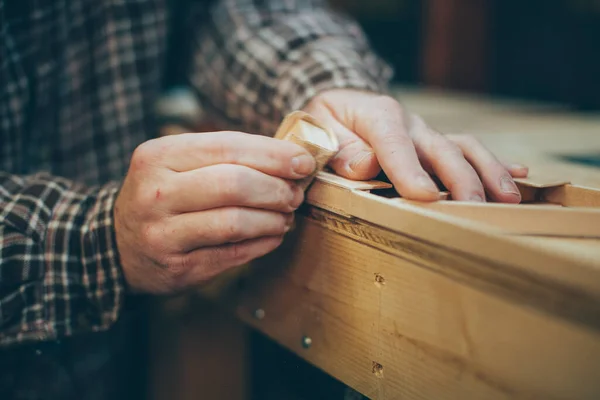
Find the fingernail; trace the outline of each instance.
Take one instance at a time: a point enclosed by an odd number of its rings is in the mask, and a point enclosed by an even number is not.
[[[425,176],[420,176],[416,179],[416,183],[423,189],[433,193],[439,193],[439,190],[436,185],[432,182],[430,178]]]
[[[293,183],[290,184],[294,194],[291,202],[290,205],[294,210],[298,208],[302,203],[304,200],[304,191],[300,187]]]
[[[310,175],[314,171],[316,167],[316,162],[314,158],[310,155],[305,154],[303,155],[297,156],[292,159],[292,167],[294,172],[299,175],[304,176]]]
[[[527,167],[521,164],[515,163],[508,165],[509,169],[527,169]]]
[[[348,165],[348,168],[353,171],[355,171],[357,166],[361,163],[367,158],[373,156],[373,153],[369,151],[361,150],[359,153],[352,158]]]
[[[512,178],[504,176],[505,177],[502,177],[500,182],[501,188],[501,190],[505,193],[509,194],[520,195],[520,193],[517,188]]]
[[[295,217],[295,213],[291,213],[286,216],[286,219],[285,232],[287,232],[291,230],[294,224]]]
[[[470,198],[469,200],[472,202],[485,202],[485,199],[479,194],[473,194]]]

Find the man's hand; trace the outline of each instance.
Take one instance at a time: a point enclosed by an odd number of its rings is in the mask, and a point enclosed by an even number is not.
[[[527,177],[527,167],[505,165],[473,137],[460,135],[443,135],[431,129],[418,117],[408,113],[394,98],[355,90],[336,89],[322,92],[303,109],[330,126],[339,137],[341,150],[329,164],[339,175],[356,180],[373,179],[382,169],[400,194],[407,199],[430,201],[439,199],[439,191],[430,176],[435,174],[451,194],[453,199],[467,201],[485,201],[486,196],[497,202],[518,203],[521,199],[512,177]]]
[[[279,245],[292,222],[293,212],[303,201],[305,193],[292,182],[313,173],[316,160],[305,150],[296,144],[267,137],[233,132],[170,135],[143,143],[134,153],[128,173],[116,202],[114,211],[116,235],[121,261],[127,282],[133,290],[154,293],[173,292],[204,281],[229,268],[244,264],[273,250]]]

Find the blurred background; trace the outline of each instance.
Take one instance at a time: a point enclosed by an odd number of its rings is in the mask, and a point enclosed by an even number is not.
[[[362,25],[374,46],[384,58],[393,64],[396,70],[395,83],[405,85],[421,84],[465,91],[551,102],[562,103],[580,111],[599,110],[600,104],[600,0],[341,0],[329,0],[338,8],[354,16]]]

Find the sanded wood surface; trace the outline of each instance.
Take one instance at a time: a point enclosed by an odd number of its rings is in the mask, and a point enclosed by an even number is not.
[[[591,238],[600,239],[600,209],[596,208],[564,207],[559,207],[555,204],[523,204],[519,206],[507,204],[490,203],[474,204],[466,202],[450,201],[443,201],[431,203],[416,202],[399,199],[398,200],[427,209],[479,222],[487,223],[500,228],[505,232],[513,234],[582,238]]]
[[[514,285],[524,285],[517,293],[504,292],[502,286],[510,283],[502,280],[445,270],[454,262],[454,267],[469,264],[475,269],[482,265],[476,260],[463,259],[447,252],[445,258],[429,244],[387,232],[388,240],[395,241],[394,251],[386,251],[354,236],[331,229],[331,223],[311,218],[301,218],[297,237],[258,266],[255,275],[245,281],[246,290],[239,292],[232,303],[242,319],[320,368],[371,398],[386,399],[542,398],[547,399],[592,398],[600,389],[598,365],[600,343],[596,329],[569,321],[554,313],[539,309],[532,303],[543,297],[543,301],[560,303],[569,297],[560,295],[551,287],[524,280]],[[347,223],[356,231],[356,224],[330,213],[336,225]],[[311,348],[303,348],[304,337],[311,337]],[[256,309],[264,310],[262,319],[255,319]],[[367,237],[383,233],[370,231]]]
[[[308,205],[300,211],[296,229],[281,248],[245,270],[242,289],[237,285],[218,300],[230,307],[240,318],[313,364],[367,396],[376,399],[455,399],[474,398],[497,399],[595,399],[600,391],[600,261],[597,253],[573,252],[573,244],[562,241],[551,243],[534,236],[521,239],[483,228],[477,223],[463,223],[451,216],[438,215],[427,210],[398,207],[389,199],[378,200],[386,207],[366,206],[376,195],[350,190],[317,181],[308,194]],[[310,338],[310,347],[306,348],[306,338]]]
[[[498,99],[456,92],[446,92],[433,89],[421,89],[398,87],[393,90],[393,95],[412,111],[422,116],[430,124],[441,132],[452,134],[469,134],[476,137],[496,154],[502,161],[521,163],[530,166],[531,175],[537,179],[546,179],[567,181],[577,185],[600,188],[600,174],[598,169],[579,165],[561,160],[558,155],[575,155],[600,154],[600,113],[580,114],[570,112],[559,104],[534,103],[510,99]]]

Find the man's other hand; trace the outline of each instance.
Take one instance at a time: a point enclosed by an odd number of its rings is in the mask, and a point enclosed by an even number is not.
[[[173,292],[203,282],[229,268],[244,264],[273,250],[280,245],[292,222],[294,210],[304,201],[304,192],[293,182],[312,173],[315,168],[315,159],[305,150],[296,144],[263,136],[234,132],[208,133],[174,135],[148,141],[137,148],[132,158],[129,170],[116,202],[114,212],[116,237],[124,273],[129,286],[136,291],[155,293]]]
[[[377,94],[347,89],[335,89],[323,92],[312,99],[304,110],[330,126],[339,137],[341,150],[330,163],[335,172],[350,179],[361,180],[371,179],[383,170],[401,196],[414,200],[432,201],[439,199],[439,191],[430,176],[435,175],[450,192],[453,199],[465,201],[485,201],[486,197],[498,202],[517,203],[522,199],[512,177],[527,177],[528,169],[520,165],[508,166],[501,162],[487,149],[473,137],[465,135],[443,135],[430,128],[417,116],[410,114],[393,98]]]

